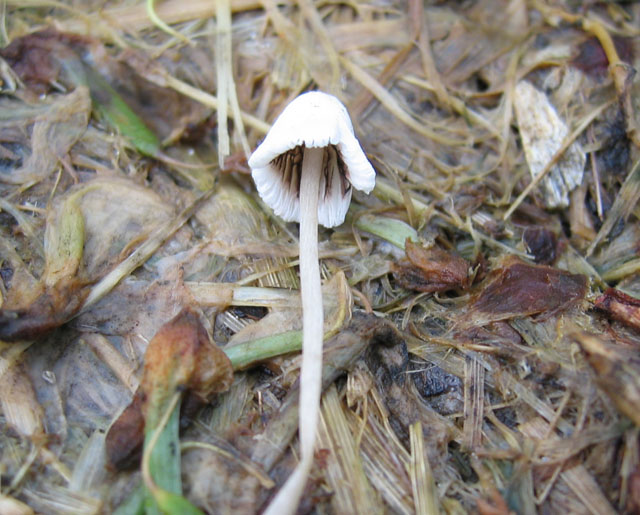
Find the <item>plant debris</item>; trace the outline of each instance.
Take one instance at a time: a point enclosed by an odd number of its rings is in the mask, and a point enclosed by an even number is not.
[[[640,506],[639,377],[640,237],[640,3],[497,0],[330,3],[311,0],[195,0],[68,2],[9,0],[3,4],[0,43],[0,427],[1,513],[258,513],[266,508],[295,468],[300,457],[297,430],[301,336],[298,226],[280,221],[258,196],[246,161],[288,102],[314,89],[335,95],[348,108],[356,134],[378,177],[369,196],[355,192],[344,223],[318,232],[325,333],[318,440],[300,511],[323,513],[636,513]]]
[[[444,250],[432,247],[427,250],[408,240],[405,245],[405,250],[408,262],[402,261],[393,264],[392,270],[398,284],[408,289],[424,292],[441,292],[457,288],[467,289],[469,279],[469,265],[463,258],[452,255]]]

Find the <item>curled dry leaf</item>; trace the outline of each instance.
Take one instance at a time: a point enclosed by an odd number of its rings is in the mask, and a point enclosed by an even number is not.
[[[408,239],[405,244],[405,250],[408,261],[404,260],[392,265],[392,271],[397,282],[405,288],[423,292],[440,292],[458,288],[467,289],[469,282],[469,265],[466,260],[449,252],[436,247],[426,248]]]
[[[0,310],[0,339],[9,342],[34,339],[64,324],[78,312],[89,291],[82,289],[82,284],[73,280],[59,287],[48,289],[26,308]]]
[[[640,300],[624,293],[614,288],[609,288],[600,296],[596,300],[594,306],[598,310],[603,312],[608,316],[624,324],[637,330],[640,330]]]
[[[155,427],[168,402],[177,391],[183,391],[190,394],[201,403],[207,402],[213,393],[224,391],[228,389],[233,379],[231,363],[222,350],[210,343],[208,335],[197,315],[190,308],[185,308],[173,319],[161,327],[149,344],[145,354],[143,375],[140,386],[131,404],[111,427],[106,438],[107,451],[109,463],[116,468],[122,468],[130,464],[139,453],[143,440],[145,430]]]

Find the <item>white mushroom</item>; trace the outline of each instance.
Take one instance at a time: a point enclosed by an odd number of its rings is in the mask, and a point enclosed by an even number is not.
[[[303,317],[303,350],[301,372],[299,413],[300,463],[267,509],[266,514],[280,515],[295,512],[311,466],[318,422],[321,391],[323,324],[323,314],[317,239],[317,223],[331,228],[344,222],[351,198],[352,187],[368,193],[375,187],[375,172],[355,137],[346,107],[335,97],[321,92],[309,92],[294,99],[276,120],[264,140],[248,160],[258,192],[267,205],[284,220],[300,222],[300,268]]]

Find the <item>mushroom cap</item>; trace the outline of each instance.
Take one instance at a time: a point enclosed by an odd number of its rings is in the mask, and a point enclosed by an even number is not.
[[[314,91],[300,95],[289,104],[275,121],[262,143],[258,146],[248,161],[259,195],[275,213],[286,221],[300,221],[299,185],[304,147],[326,147],[321,178],[318,210],[318,222],[327,227],[339,226],[344,220],[351,199],[352,187],[368,193],[375,187],[375,171],[365,155],[356,137],[346,108],[336,97],[322,92]]]

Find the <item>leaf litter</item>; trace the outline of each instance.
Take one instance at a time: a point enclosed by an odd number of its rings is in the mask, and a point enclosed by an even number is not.
[[[283,224],[259,201],[245,161],[287,102],[305,90],[320,89],[338,96],[350,109],[357,135],[379,175],[371,196],[356,194],[344,225],[319,233],[326,324],[322,411],[314,464],[299,511],[338,513],[507,513],[511,512],[634,513],[640,505],[638,435],[640,262],[637,181],[640,158],[638,86],[640,8],[637,4],[523,1],[332,3],[264,0],[59,3],[9,0],[5,7],[0,73],[0,375],[2,511],[19,513],[260,512],[287,478],[298,460],[297,408],[301,337],[296,224]]]

